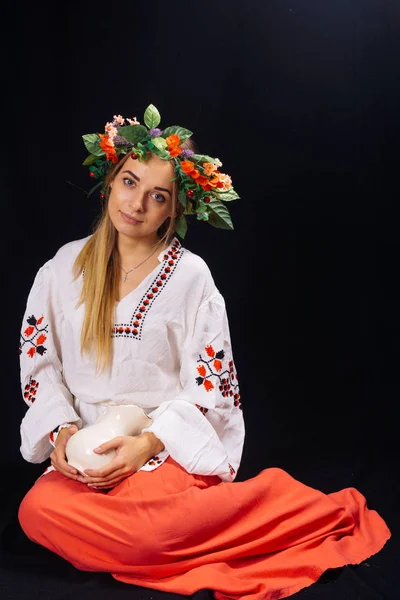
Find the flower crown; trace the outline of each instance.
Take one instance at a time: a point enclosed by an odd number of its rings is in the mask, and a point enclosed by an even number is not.
[[[144,114],[145,127],[135,119],[125,119],[120,115],[114,115],[113,121],[106,124],[104,134],[93,133],[81,136],[89,153],[82,165],[89,166],[90,176],[100,181],[89,191],[88,196],[100,187],[100,197],[105,198],[104,179],[111,165],[117,162],[120,155],[130,153],[132,158],[142,161],[147,158],[147,153],[151,152],[164,160],[174,160],[176,177],[171,180],[176,181],[179,189],[178,197],[185,210],[175,223],[175,231],[183,239],[187,230],[186,216],[195,214],[198,220],[207,221],[214,227],[225,229],[233,229],[232,221],[228,210],[224,203],[240,198],[232,186],[232,181],[229,175],[220,172],[221,162],[217,158],[195,153],[191,150],[181,148],[181,144],[192,136],[192,132],[180,126],[172,126],[162,130],[157,127],[161,120],[160,113],[154,105],[149,105]]]

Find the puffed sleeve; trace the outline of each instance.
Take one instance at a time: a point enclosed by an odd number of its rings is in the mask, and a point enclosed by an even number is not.
[[[58,295],[58,289],[51,259],[39,269],[29,293],[23,318],[19,349],[20,355],[20,378],[23,397],[28,407],[20,425],[21,443],[20,450],[24,459],[33,463],[40,463],[48,458],[53,449],[48,436],[60,425],[72,421],[80,428],[83,423],[73,407],[73,398],[63,379],[60,336],[63,319],[63,314]]]
[[[149,415],[153,420],[153,424],[142,432],[151,431],[161,440],[171,457],[189,473],[204,475],[217,475],[224,481],[234,481],[240,464],[243,449],[245,429],[240,397],[238,380],[233,358],[228,321],[224,298],[217,290],[211,297],[201,304],[195,315],[193,327],[181,353],[180,381],[181,391],[174,400],[164,402]]]

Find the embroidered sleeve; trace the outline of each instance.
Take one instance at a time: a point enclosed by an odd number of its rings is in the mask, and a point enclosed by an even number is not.
[[[60,333],[63,321],[63,316],[57,292],[57,286],[50,262],[49,260],[38,272],[29,294],[23,319],[19,346],[22,395],[29,408],[22,419],[20,430],[21,436],[21,453],[25,460],[35,463],[40,463],[47,459],[52,450],[50,435],[60,424],[75,422],[79,428],[82,423],[73,406],[73,398],[63,379],[62,372]]]
[[[142,432],[151,431],[164,443],[166,452],[190,473],[205,475],[217,475],[224,481],[234,481],[241,459],[244,441],[244,423],[237,375],[232,353],[230,334],[224,299],[218,291],[212,298],[201,305],[197,313],[193,329],[182,352],[180,375],[181,392],[174,400],[165,402],[149,415],[153,420],[153,424]]]

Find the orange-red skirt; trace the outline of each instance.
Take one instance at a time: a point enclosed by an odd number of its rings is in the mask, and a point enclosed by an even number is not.
[[[56,553],[82,571],[105,571],[122,582],[189,596],[202,589],[213,590],[215,599],[275,600],[286,597],[315,582],[325,570],[351,564],[358,564],[380,550],[391,535],[384,521],[375,510],[368,509],[363,495],[353,487],[326,494],[302,484],[280,468],[267,468],[248,481],[227,483],[217,478],[189,474],[169,457],[162,466],[151,472],[137,472],[107,493],[95,491],[56,472],[51,472],[39,478],[22,501],[19,511],[20,524],[29,538]]]

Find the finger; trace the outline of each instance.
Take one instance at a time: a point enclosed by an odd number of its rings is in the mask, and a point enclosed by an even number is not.
[[[125,478],[121,478],[114,479],[106,483],[100,484],[102,483],[88,485],[91,489],[98,490],[110,489],[115,487],[121,483]]]
[[[62,457],[62,453],[61,456],[59,454],[56,458],[56,461],[60,468],[69,473],[75,475],[78,473],[77,469],[68,464],[68,462]]]
[[[94,469],[86,469],[84,472],[88,477],[93,478],[98,478],[102,479],[108,476],[121,469],[123,465],[122,466],[118,459],[114,459],[106,466],[96,470]]]
[[[117,470],[109,476],[107,477],[88,477],[86,481],[87,484],[97,485],[99,484],[108,483],[113,480],[117,478],[126,477],[132,473],[126,471],[126,470],[121,468]]]
[[[79,476],[77,475],[72,474],[59,466],[57,463],[53,462],[51,463],[54,468],[63,475],[74,480],[80,481],[79,480]]]
[[[93,449],[93,451],[99,454],[109,451],[109,450],[118,448],[121,444],[121,437],[117,437],[108,441]]]

